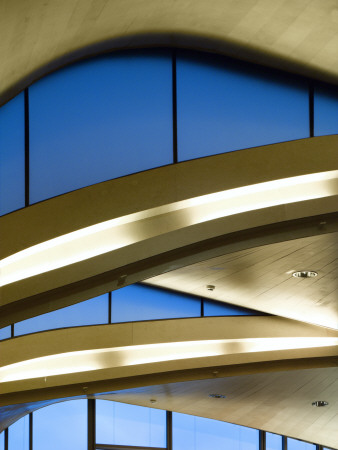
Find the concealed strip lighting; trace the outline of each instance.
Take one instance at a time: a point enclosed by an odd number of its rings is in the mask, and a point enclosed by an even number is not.
[[[192,341],[154,344],[87,350],[51,355],[11,364],[0,368],[0,383],[60,375],[106,369],[172,361],[250,353],[277,351],[338,346],[338,338],[328,337],[289,337],[285,338],[259,338]]]
[[[317,276],[318,274],[318,273],[314,271],[310,271],[302,270],[304,271],[299,271],[293,272],[292,276],[296,278],[313,278]]]
[[[7,257],[0,261],[0,269],[1,273],[0,286],[2,286],[82,261],[134,244],[150,238],[209,221],[245,212],[281,205],[333,196],[338,194],[338,170],[286,178],[227,190],[169,204],[117,218],[81,229],[35,245]]]

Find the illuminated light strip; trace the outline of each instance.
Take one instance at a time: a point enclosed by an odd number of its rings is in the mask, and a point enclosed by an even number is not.
[[[188,359],[272,351],[277,351],[338,346],[338,338],[332,337],[290,337],[286,338],[258,338],[193,341],[140,345],[122,347],[88,350],[51,355],[24,361],[5,366],[0,368],[0,383],[45,377],[112,368],[147,364]]]
[[[285,204],[328,197],[338,195],[338,170],[292,177],[246,186],[201,196],[128,215],[93,225],[41,243],[9,256],[0,261],[0,287],[5,285],[72,264],[139,242],[146,239],[183,228],[216,219],[254,210]]]

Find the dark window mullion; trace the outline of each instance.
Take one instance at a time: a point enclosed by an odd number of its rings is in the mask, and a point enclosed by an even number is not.
[[[95,450],[96,446],[96,414],[95,416],[96,406],[95,399],[88,399],[88,450]]]
[[[112,322],[111,318],[112,312],[112,294],[111,290],[108,294],[108,324],[111,324]]]
[[[259,430],[259,450],[265,450],[266,448],[266,436],[265,431],[261,430]]]
[[[178,161],[177,138],[177,86],[176,63],[176,49],[173,49],[172,52],[172,108],[173,130],[173,163],[177,163]]]
[[[8,450],[8,429],[9,428],[5,429],[4,434],[5,432],[4,437],[4,450]]]
[[[286,436],[282,436],[282,450],[287,450],[287,438]]]
[[[310,137],[314,137],[314,87],[312,82],[310,80],[309,89],[309,135]]]
[[[29,416],[29,450],[33,450],[33,413],[30,413]]]
[[[29,165],[30,161],[29,152],[29,97],[28,88],[26,88],[24,92],[24,111],[25,133],[25,187],[25,207],[29,206],[29,196],[30,198],[29,190],[30,182],[29,177],[30,169]]]
[[[166,411],[166,432],[167,450],[172,450],[173,446],[173,437],[172,418],[172,412],[170,411]]]

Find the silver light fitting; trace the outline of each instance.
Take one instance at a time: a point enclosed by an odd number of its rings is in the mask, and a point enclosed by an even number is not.
[[[317,272],[313,271],[308,271],[304,270],[302,271],[297,271],[293,272],[292,276],[296,278],[313,278],[317,276],[318,274]]]
[[[222,397],[222,399],[226,398],[226,395],[214,393],[213,394],[209,394],[209,397],[212,398],[221,399]]]
[[[312,401],[312,406],[319,407],[323,407],[328,405],[328,402],[326,401],[314,401],[313,403]]]

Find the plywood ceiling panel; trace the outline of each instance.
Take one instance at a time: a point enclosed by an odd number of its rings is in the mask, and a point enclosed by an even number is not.
[[[98,396],[101,398],[163,409],[225,421],[274,432],[336,448],[338,444],[338,429],[337,425],[338,409],[338,368],[327,368],[247,375],[177,383],[117,391],[113,394]],[[317,400],[328,400],[329,406],[322,408],[312,407],[312,402]],[[226,399],[216,399],[208,397],[210,393],[218,393],[226,395]],[[157,401],[152,404],[151,399]]]
[[[71,61],[97,52],[120,48],[157,45],[192,47],[219,52],[260,63],[328,80],[337,83],[338,71],[338,4],[333,0],[240,0],[180,0],[116,0],[112,1],[102,0],[37,0],[25,1],[1,0],[0,6],[0,103],[7,100],[25,86],[46,73]]]
[[[324,235],[309,237],[273,244],[266,245],[225,255],[183,268],[175,270],[147,280],[148,284],[167,288],[262,311],[273,314],[337,329],[338,325],[338,232]],[[302,270],[316,271],[319,275],[313,279],[294,278],[291,273]],[[207,291],[206,285],[215,285],[214,291]]]

